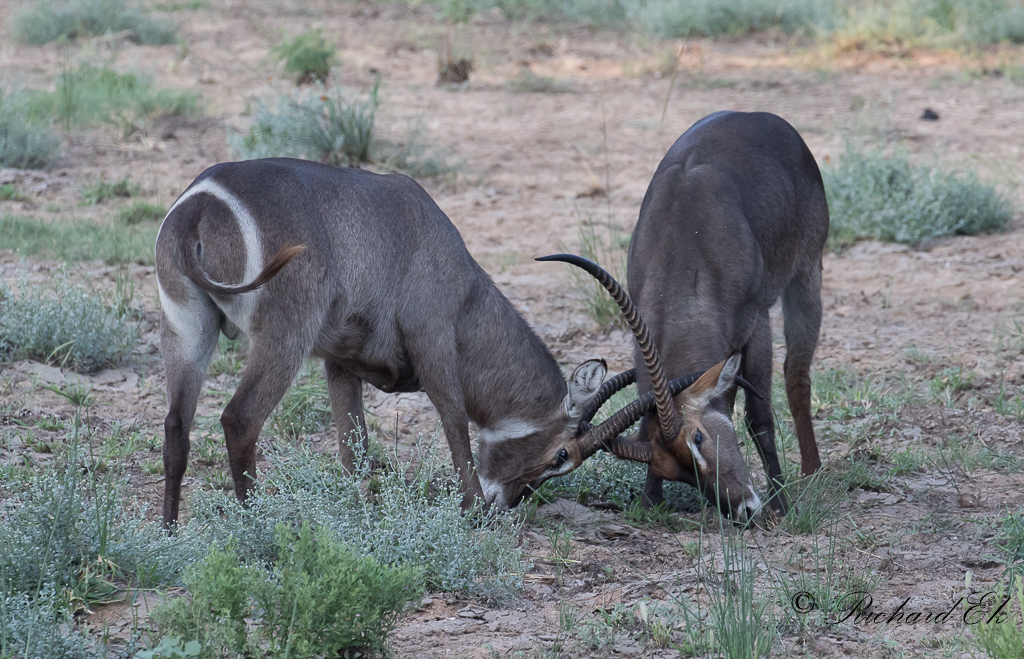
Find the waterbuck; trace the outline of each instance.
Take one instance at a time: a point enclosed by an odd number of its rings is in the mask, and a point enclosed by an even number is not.
[[[590,360],[577,367],[567,384],[550,352],[468,252],[456,228],[422,188],[410,178],[334,167],[289,158],[219,164],[203,172],[178,198],[163,221],[156,241],[156,264],[162,313],[161,345],[166,368],[169,411],[165,421],[163,519],[168,527],[176,522],[191,427],[204,376],[221,331],[231,339],[245,332],[250,342],[248,362],[237,390],[221,415],[236,496],[244,501],[255,474],[256,444],[262,426],[309,355],[323,359],[333,415],[338,428],[341,460],[350,467],[354,456],[345,439],[356,429],[366,443],[361,387],[364,381],[386,392],[425,391],[439,413],[469,506],[475,495],[498,509],[516,504],[527,488],[574,467],[575,434],[583,409],[598,390],[607,371],[603,360]],[[471,420],[480,427],[479,464],[475,470],[468,425]]]
[[[810,367],[820,330],[822,254],[829,228],[829,214],[822,179],[816,161],[797,131],[780,117],[767,113],[717,112],[698,121],[675,142],[660,164],[645,195],[629,247],[627,271],[629,297],[599,267],[564,257],[548,257],[572,262],[593,274],[616,297],[637,333],[634,371],[640,392],[655,391],[656,413],[645,412],[636,439],[652,445],[643,496],[647,506],[663,502],[662,479],[681,480],[697,486],[726,512],[750,515],[759,505],[742,460],[731,418],[737,374],[763,395],[746,395],[746,423],[768,474],[772,508],[784,514],[787,508],[776,447],[771,403],[772,341],[768,310],[782,297],[786,345],[785,382],[801,454],[801,474],[811,474],[821,466],[810,410]],[[662,368],[675,374],[711,369],[672,403]],[[632,379],[625,375],[604,387],[595,405]]]

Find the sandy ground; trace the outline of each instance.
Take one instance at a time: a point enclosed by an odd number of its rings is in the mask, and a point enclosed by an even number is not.
[[[618,329],[602,330],[583,313],[564,266],[533,263],[532,257],[578,246],[577,227],[586,218],[605,229],[631,230],[653,168],[668,146],[693,122],[713,110],[767,110],[785,117],[799,130],[820,163],[839,157],[847,145],[896,140],[918,160],[974,168],[1024,206],[1018,182],[1024,173],[1024,86],[980,72],[987,62],[1022,56],[1011,49],[970,57],[949,53],[918,53],[896,60],[771,39],[648,43],[612,33],[509,24],[496,15],[479,16],[458,34],[458,48],[473,55],[477,65],[469,83],[452,89],[435,87],[437,52],[446,29],[428,6],[324,2],[247,3],[215,0],[207,8],[170,14],[181,26],[182,46],[140,47],[113,38],[75,46],[72,56],[154,76],[159,85],[197,91],[207,112],[203,118],[167,118],[145,134],[124,139],[105,129],[68,137],[61,161],[49,172],[2,171],[0,177],[31,191],[29,202],[0,202],[0,212],[66,222],[111,219],[110,206],[78,207],[78,188],[102,175],[110,181],[131,174],[150,201],[167,205],[206,167],[230,158],[225,131],[247,127],[253,102],[291,86],[276,75],[266,53],[282,34],[318,27],[339,44],[341,63],[329,83],[359,89],[382,76],[380,130],[398,137],[414,130],[460,165],[456,174],[422,182],[461,232],[470,250],[565,365],[601,355],[615,372],[629,366],[631,338]],[[1018,214],[1016,228],[1003,235],[944,239],[914,248],[868,242],[824,259],[825,312],[815,369],[840,369],[908,382],[922,390],[948,366],[975,373],[971,387],[946,406],[922,396],[887,421],[867,415],[857,436],[822,409],[816,422],[824,459],[839,465],[855,450],[932,449],[951,436],[1002,455],[1022,457],[1020,419],[998,414],[989,402],[1000,385],[1014,398],[1024,383],[1024,359],[1012,321],[1021,317],[1024,238]],[[633,527],[620,514],[561,502],[542,509],[523,537],[531,555],[546,556],[545,520],[566,521],[575,533],[571,565],[536,559],[520,600],[503,609],[440,594],[403,621],[393,640],[400,657],[557,656],[560,606],[573,606],[582,620],[598,620],[601,611],[697,593],[697,567],[681,548],[700,533]],[[874,600],[887,606],[908,596],[923,609],[947,608],[969,573],[978,588],[1000,576],[993,521],[1021,505],[1024,476],[1017,467],[938,470],[893,477],[883,492],[850,491],[840,508],[837,559],[854,574],[877,576]],[[143,342],[131,362],[93,378],[99,423],[131,423],[157,436],[166,410],[156,331],[159,316],[153,268],[136,264],[137,302],[145,312]],[[780,655],[823,656],[960,656],[971,648],[952,621],[936,628],[851,624],[804,630],[793,620],[780,621]],[[23,418],[72,413],[55,396],[31,384],[75,378],[51,367],[23,362],[7,367],[0,378],[0,403],[28,397]],[[0,84],[45,88],[61,67],[58,47],[26,47],[5,39],[0,46]],[[387,395],[367,389],[366,408],[380,419],[399,419],[402,441],[436,426],[437,416],[424,394]],[[604,645],[568,644],[559,656],[678,656],[678,650],[656,648],[634,620]],[[753,529],[747,539],[774,566],[810,571],[799,558],[822,539]],[[60,264],[0,251],[0,277],[47,278]],[[514,93],[506,84],[525,69],[567,83],[567,93]],[[133,457],[132,484],[141,498],[158,503],[163,482],[138,466],[159,456],[143,451]],[[198,417],[215,418],[237,378],[210,378]],[[96,262],[77,265],[71,275],[112,287],[114,269]],[[857,531],[888,535],[889,545],[856,544]],[[676,77],[658,70],[679,51],[680,70]],[[327,430],[311,440],[326,451],[337,445]],[[926,106],[940,114],[938,123],[917,119]],[[7,1],[0,8],[5,25],[17,6]],[[785,350],[778,326],[776,359],[780,365]],[[200,486],[196,469],[185,488]]]

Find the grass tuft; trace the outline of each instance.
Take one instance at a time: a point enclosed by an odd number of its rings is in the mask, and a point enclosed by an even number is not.
[[[82,221],[67,222],[46,222],[42,220],[9,216],[0,216],[0,249],[10,249],[24,256],[42,255],[60,258],[68,262],[98,259],[109,265],[114,265],[134,262],[153,266],[153,248],[158,228],[151,225],[141,225],[126,229],[120,226]]]
[[[139,193],[139,185],[131,181],[130,176],[126,176],[122,179],[111,183],[106,182],[102,177],[94,183],[88,184],[81,189],[82,204],[88,206],[104,203],[107,199],[124,198],[131,198]]]
[[[121,223],[129,226],[133,226],[146,221],[152,221],[161,220],[166,213],[166,208],[158,204],[154,204],[140,201],[136,201],[131,205],[121,209],[118,214],[118,218]]]
[[[833,16],[831,10],[834,4],[829,0],[794,0],[787,2],[776,0],[665,0],[645,2],[641,0],[623,0],[626,15],[633,26],[641,31],[654,36],[670,39],[727,34],[739,35],[776,28],[788,33],[810,28],[826,28],[832,24]]]
[[[192,114],[198,111],[198,96],[194,93],[168,89],[155,89],[148,78],[130,73],[121,74],[107,68],[84,65],[75,70],[67,70],[58,75],[55,93],[33,93],[30,111],[35,116],[56,118],[67,129],[92,125],[98,123],[108,123],[119,127],[123,138],[135,133],[146,134],[154,120],[162,116]]]
[[[379,105],[378,95],[379,83],[375,83],[365,99],[348,100],[338,88],[329,90],[317,89],[315,93],[280,98],[275,111],[262,104],[257,110],[255,123],[246,134],[228,136],[232,148],[243,160],[270,157],[292,157],[313,160],[339,166],[353,166],[370,160],[370,145],[374,133],[376,113]]]
[[[107,365],[122,361],[130,355],[137,339],[137,325],[130,321],[127,313],[117,313],[81,287],[72,285],[63,277],[54,280],[48,290],[38,285],[23,283],[17,296],[4,286],[0,286],[0,354],[13,359],[30,359],[55,364],[81,372],[93,372]]]
[[[286,40],[270,51],[282,63],[285,75],[293,76],[299,85],[315,82],[325,83],[332,67],[336,64],[336,48],[323,37],[320,30],[312,30]]]
[[[598,233],[597,226],[592,217],[588,215],[579,225],[578,232],[580,255],[600,265],[612,275],[623,287],[627,287],[626,270],[629,237],[613,226],[607,239]],[[573,287],[581,297],[585,314],[602,327],[623,323],[619,307],[603,287],[592,277],[577,268],[570,268],[569,272],[573,282]]]
[[[369,161],[385,171],[398,171],[414,177],[432,177],[447,174],[455,170],[438,151],[423,147],[419,131],[413,130],[401,142],[382,138],[377,135],[376,114],[379,104],[379,79],[364,98],[351,100],[338,88],[327,90],[318,87],[313,93],[301,93],[291,97],[282,96],[273,110],[263,104],[258,107],[254,124],[246,134],[229,134],[229,144],[239,158],[291,157],[312,160],[338,166],[356,166]]]
[[[313,362],[309,362],[304,372],[300,377],[300,381],[290,388],[271,417],[271,423],[279,437],[295,442],[310,433],[322,430],[330,424],[331,414],[326,383],[322,375],[315,366]]]
[[[0,89],[0,166],[23,169],[37,169],[50,167],[59,155],[59,139],[53,135],[52,120],[31,115],[29,111],[30,94],[23,92],[13,92],[6,95]]]
[[[32,45],[40,45],[64,38],[70,39],[127,32],[129,40],[146,45],[163,45],[175,43],[176,28],[168,22],[151,18],[146,11],[128,6],[125,0],[45,0],[21,10],[14,18],[14,34],[19,41]]]
[[[932,167],[911,165],[905,154],[887,155],[880,151],[856,152],[849,148],[836,164],[826,166],[823,171],[831,218],[829,247],[837,251],[863,238],[908,244],[930,238],[953,235],[973,235],[990,231],[1003,231],[1011,226],[1013,211],[1012,203],[992,186],[982,183],[972,171],[960,174]]]
[[[17,187],[12,183],[8,183],[0,185],[0,201],[24,201],[28,198],[21,194]]]

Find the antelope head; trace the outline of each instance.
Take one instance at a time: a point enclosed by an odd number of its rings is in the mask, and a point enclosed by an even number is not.
[[[736,353],[702,374],[680,378],[669,382],[665,377],[659,354],[639,313],[621,286],[604,270],[592,262],[577,256],[563,254],[536,259],[540,261],[563,261],[580,267],[596,278],[609,292],[620,307],[637,340],[652,382],[652,391],[635,400],[600,425],[590,428],[586,413],[573,451],[574,469],[602,447],[621,458],[647,463],[656,477],[686,482],[698,488],[708,500],[733,519],[745,520],[754,516],[762,504],[753,487],[740,451],[726,396],[738,385],[749,386],[739,377],[740,355]],[[643,417],[653,406],[657,413],[657,428],[649,429],[644,438],[622,437],[622,433]],[[620,378],[612,378],[592,401],[587,411],[591,415],[617,387],[624,386]]]

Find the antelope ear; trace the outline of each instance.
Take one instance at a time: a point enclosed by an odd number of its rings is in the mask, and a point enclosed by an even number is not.
[[[607,365],[603,359],[593,359],[585,362],[575,369],[568,382],[568,392],[564,400],[564,408],[568,416],[572,419],[578,419],[582,417],[583,411],[591,399],[599,391],[607,372]]]
[[[740,351],[736,351],[726,360],[709,369],[693,384],[681,393],[684,408],[689,411],[703,409],[713,398],[723,395],[730,389],[735,387],[735,379],[738,374],[741,363]]]

